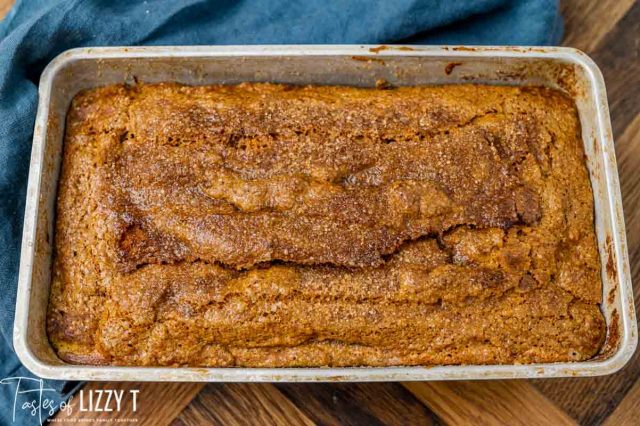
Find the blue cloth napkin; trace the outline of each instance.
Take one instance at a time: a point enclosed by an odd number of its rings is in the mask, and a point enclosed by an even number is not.
[[[128,45],[320,43],[383,43],[553,45],[560,40],[562,29],[557,0],[474,0],[462,1],[440,0],[341,0],[242,0],[238,1],[166,0],[148,1],[116,0],[19,0],[0,26],[0,379],[5,379],[5,384],[0,385],[0,424],[13,424],[17,382],[6,378],[15,377],[35,378],[20,363],[12,350],[12,331],[25,195],[32,134],[37,100],[37,86],[40,73],[50,60],[65,49],[81,46]],[[22,404],[33,399],[30,392],[16,396],[15,424],[36,424],[47,417],[48,410],[23,409]],[[47,380],[41,384],[49,390],[44,395],[57,407],[73,389],[75,384]],[[38,388],[41,383],[23,380],[21,390]]]

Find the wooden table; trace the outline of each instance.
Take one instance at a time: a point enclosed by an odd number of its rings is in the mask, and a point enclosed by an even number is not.
[[[138,424],[172,425],[221,424],[435,424],[441,423],[516,424],[640,424],[640,356],[638,352],[620,373],[600,378],[530,380],[478,382],[384,383],[376,384],[238,384],[90,383],[84,389],[139,389],[137,412],[131,413],[131,403],[120,413],[81,413],[76,410],[70,417],[97,417],[115,419],[137,419]],[[640,300],[640,3],[633,0],[567,0],[562,3],[566,24],[564,45],[577,47],[588,53],[600,66],[606,79],[622,189],[632,273],[635,286],[636,311]],[[12,0],[0,0],[0,14],[10,4]]]

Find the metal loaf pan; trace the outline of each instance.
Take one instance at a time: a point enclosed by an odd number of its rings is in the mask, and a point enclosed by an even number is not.
[[[603,76],[591,59],[577,50],[565,48],[414,46],[328,46],[265,46],[86,48],[67,51],[53,60],[42,74],[39,90],[39,103],[34,135],[26,204],[14,333],[15,350],[26,367],[41,377],[71,380],[205,381],[377,381],[528,378],[605,375],[619,370],[632,356],[638,340],[619,183]],[[607,341],[601,355],[584,362],[519,365],[497,365],[367,368],[174,368],[83,366],[66,364],[56,356],[47,339],[45,324],[50,282],[55,198],[60,165],[65,117],[71,100],[78,91],[96,86],[137,81],[150,82],[174,81],[188,84],[235,83],[247,81],[372,86],[380,79],[394,85],[418,85],[478,82],[517,85],[543,85],[563,89],[575,99],[580,115],[584,145],[595,201],[595,222],[602,268],[603,292],[602,308],[608,326]]]

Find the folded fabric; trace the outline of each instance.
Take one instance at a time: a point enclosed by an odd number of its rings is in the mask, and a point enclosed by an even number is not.
[[[337,1],[245,0],[234,1],[170,0],[147,1],[115,0],[18,0],[4,21],[0,22],[0,164],[0,312],[0,379],[5,379],[0,386],[0,424],[34,424],[47,418],[48,411],[24,409],[22,405],[32,394],[19,394],[14,413],[14,400],[17,382],[10,377],[35,378],[20,363],[13,352],[12,333],[20,246],[31,141],[37,101],[37,85],[41,71],[51,59],[64,50],[80,46],[141,45],[351,43],[484,44],[537,45],[557,44],[561,36],[562,25],[556,0],[396,0],[392,1],[348,0]],[[74,384],[45,380],[42,385],[50,390],[46,395],[56,407],[74,389]],[[38,387],[41,383],[24,380],[21,386]]]

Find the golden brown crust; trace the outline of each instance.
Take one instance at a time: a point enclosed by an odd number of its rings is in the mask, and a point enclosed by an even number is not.
[[[561,93],[550,89],[467,85],[376,90],[341,87],[294,87],[270,84],[195,87],[163,84],[104,87],[79,94],[69,112],[59,196],[54,274],[48,321],[49,337],[62,358],[75,363],[132,365],[259,366],[492,364],[585,360],[596,354],[604,338],[604,320],[599,308],[601,296],[600,270],[593,223],[593,200],[583,156],[575,105]]]

